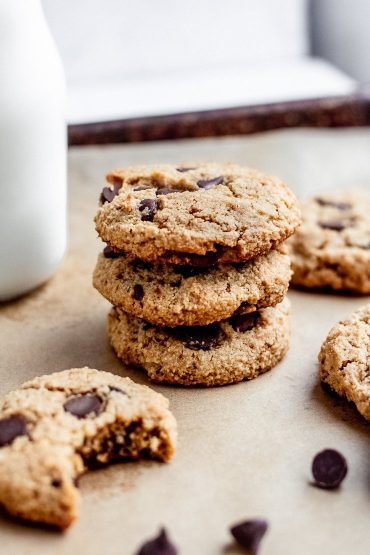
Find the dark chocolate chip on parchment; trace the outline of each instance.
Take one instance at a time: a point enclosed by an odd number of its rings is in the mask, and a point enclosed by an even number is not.
[[[177,550],[170,540],[166,531],[163,527],[158,535],[158,536],[144,543],[137,553],[137,555],[177,555]]]
[[[325,449],[317,454],[314,458],[312,464],[312,472],[315,485],[324,489],[337,489],[347,474],[348,469],[346,460],[344,456],[336,450],[332,449]]]
[[[268,524],[266,520],[262,519],[255,519],[242,522],[232,527],[230,531],[233,536],[239,545],[247,550],[250,555],[257,555],[259,549],[260,543],[268,528]]]

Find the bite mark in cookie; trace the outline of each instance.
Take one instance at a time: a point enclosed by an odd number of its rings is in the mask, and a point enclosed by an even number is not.
[[[63,528],[69,526],[77,516],[80,495],[77,488],[77,479],[88,469],[118,460],[149,458],[166,461],[172,456],[176,441],[176,423],[168,408],[168,403],[166,399],[148,388],[136,384],[129,379],[87,368],[69,370],[36,378],[24,384],[17,390],[9,393],[0,403],[0,502],[9,513],[25,519],[54,525]]]

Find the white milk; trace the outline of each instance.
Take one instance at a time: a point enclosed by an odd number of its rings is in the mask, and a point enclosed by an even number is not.
[[[0,0],[0,301],[20,295],[40,285],[52,275],[62,260],[66,244],[66,130],[64,108],[64,77],[61,64],[42,12],[40,0]]]

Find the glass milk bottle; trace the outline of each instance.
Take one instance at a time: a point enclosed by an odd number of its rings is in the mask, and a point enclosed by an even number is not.
[[[43,14],[40,0],[0,0],[0,301],[8,300],[31,290],[46,281],[54,272],[62,260],[66,244],[66,130],[64,109],[65,91],[63,70]]]

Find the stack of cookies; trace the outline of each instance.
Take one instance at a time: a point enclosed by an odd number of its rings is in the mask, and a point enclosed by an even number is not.
[[[109,173],[107,179],[110,185],[102,190],[100,207],[95,219],[97,232],[107,245],[99,256],[93,279],[94,287],[113,304],[108,320],[108,334],[114,350],[124,363],[144,368],[152,381],[186,385],[220,385],[251,379],[273,367],[286,353],[289,343],[289,304],[285,297],[291,276],[290,261],[282,242],[293,233],[301,220],[295,197],[283,182],[254,170],[230,164],[192,164],[185,166],[157,165],[127,168]]]

